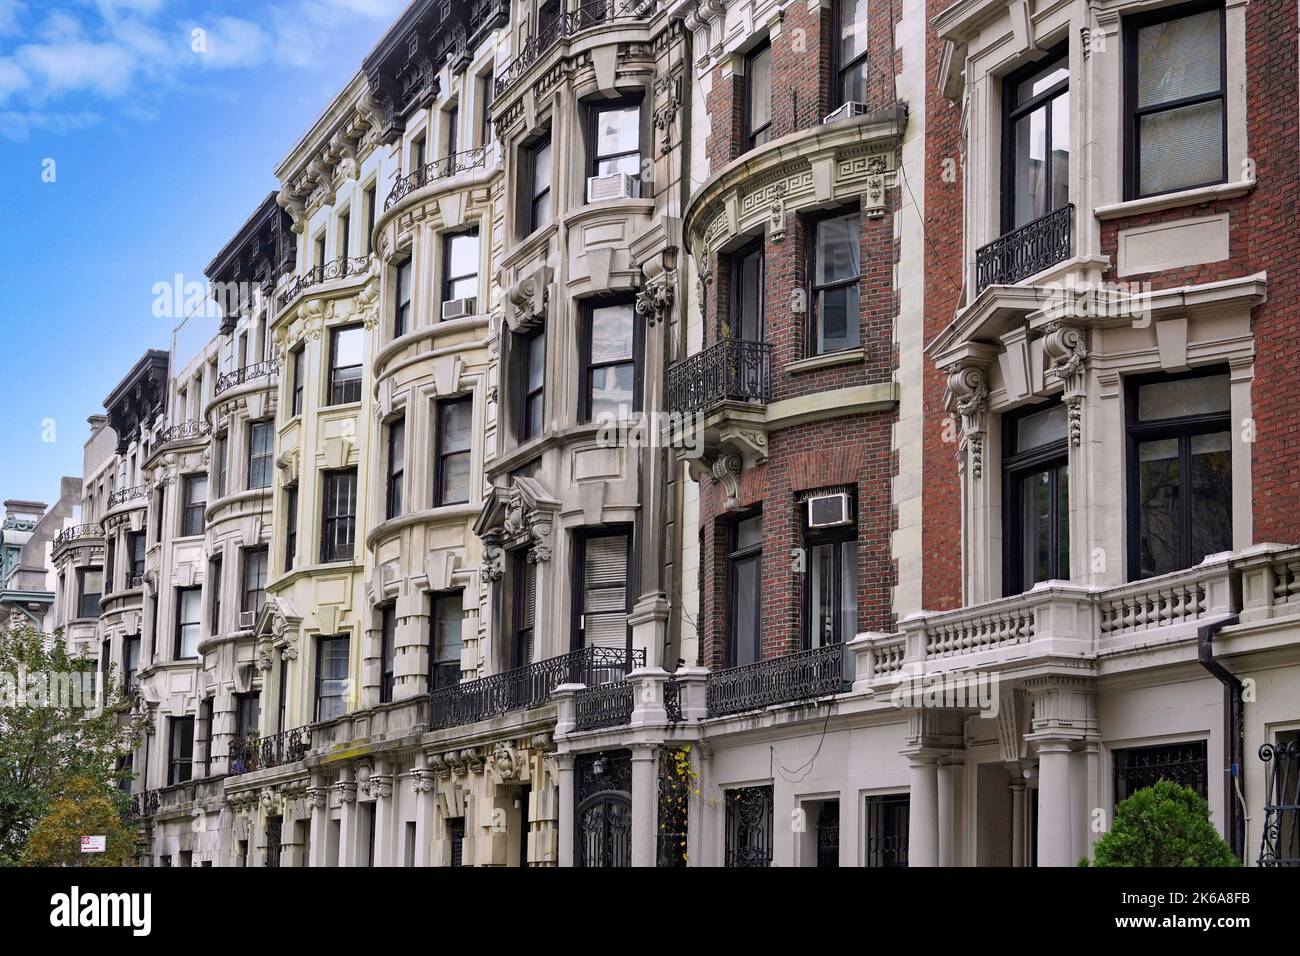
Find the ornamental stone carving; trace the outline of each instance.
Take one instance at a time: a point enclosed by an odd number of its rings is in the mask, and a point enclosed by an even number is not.
[[[367,779],[366,788],[368,794],[377,799],[385,799],[391,797],[393,790],[393,778],[391,774],[380,774],[372,772]]]
[[[328,788],[311,786],[306,789],[306,798],[308,805],[311,809],[323,809],[327,807],[328,803]]]
[[[666,321],[674,301],[676,277],[675,271],[666,271],[648,279],[637,294],[635,308],[637,314],[643,317],[649,327],[653,327],[658,323]]]
[[[988,389],[984,371],[976,366],[957,366],[949,370],[947,407],[958,414],[961,433],[960,448],[969,452],[971,472],[975,479],[982,478],[983,437],[986,430],[985,422],[987,409]]]
[[[433,771],[428,769],[414,769],[410,775],[410,782],[413,793],[417,795],[432,792],[434,785],[434,781],[435,775]]]
[[[342,803],[355,803],[357,796],[357,783],[353,781],[339,781],[333,785]]]

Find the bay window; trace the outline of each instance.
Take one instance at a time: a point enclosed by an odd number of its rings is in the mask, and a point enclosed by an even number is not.
[[[357,482],[357,470],[353,468],[324,473],[321,533],[321,562],[326,563],[353,560],[355,539]]]
[[[837,107],[850,102],[866,104],[868,100],[868,19],[867,0],[835,0],[833,12],[834,21],[839,34],[833,42],[832,53],[835,76],[835,84],[832,90],[832,106]]]
[[[364,328],[360,325],[336,329],[331,333],[330,346],[329,390],[331,406],[361,401],[362,373],[364,342]]]
[[[317,649],[315,696],[315,721],[320,722],[336,719],[347,712],[349,639],[347,635],[318,638]]]
[[[197,658],[201,632],[202,589],[198,587],[176,588],[176,625],[174,651],[174,660]]]
[[[386,519],[393,519],[403,513],[403,489],[406,449],[405,426],[406,418],[402,416],[394,420],[387,428],[387,465],[386,498]]]
[[[731,313],[730,336],[746,341],[757,342],[764,340],[764,297],[765,265],[764,240],[761,236],[731,256]]]
[[[745,67],[743,110],[742,111],[744,152],[768,142],[771,138],[772,106],[772,52],[770,42],[765,40],[746,56]]]
[[[640,139],[641,107],[639,102],[591,106],[592,127],[591,132],[591,154],[590,177],[602,177],[623,174],[639,178],[641,170]],[[587,202],[593,202],[603,197],[593,193],[593,184],[589,181],[587,185]]]
[[[632,411],[639,410],[639,363],[637,359],[637,329],[632,302],[613,305],[589,305],[583,311],[581,341],[584,382],[579,421],[590,422],[611,416],[617,419],[626,419]]]
[[[1004,594],[1008,596],[1024,592],[1043,580],[1069,580],[1068,445],[1068,426],[1066,405],[1057,403],[1047,408],[1036,407],[1003,416],[1004,530]]]
[[[1070,122],[1070,77],[1067,51],[1057,50],[1046,62],[1040,61],[1011,74],[1004,80],[1005,112],[1003,180],[1003,233],[1009,232],[1069,204]]]
[[[861,248],[859,238],[859,213],[856,209],[851,212],[814,220],[809,230],[808,271],[811,278],[808,354],[815,355],[856,348],[860,342],[860,288]]]
[[[441,401],[437,406],[437,452],[435,466],[435,506],[467,503],[470,499],[472,422],[473,396],[469,395],[460,398]]]
[[[443,239],[443,259],[442,300],[444,304],[452,300],[476,301],[478,288],[479,248],[479,233],[476,228],[463,232],[445,235]]]
[[[461,667],[461,654],[463,643],[462,627],[464,618],[463,601],[460,592],[434,595],[431,619],[432,635],[430,646],[430,662],[429,683],[430,691],[460,683]]]

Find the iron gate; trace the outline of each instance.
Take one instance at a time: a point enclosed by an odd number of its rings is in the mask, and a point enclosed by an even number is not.
[[[630,867],[632,822],[631,809],[631,753],[626,750],[583,755],[577,759],[577,797],[575,835],[575,864],[580,867]]]
[[[1262,867],[1300,867],[1300,741],[1294,738],[1288,741],[1262,745],[1259,751],[1259,759],[1265,763],[1266,787],[1263,828],[1258,865]]]

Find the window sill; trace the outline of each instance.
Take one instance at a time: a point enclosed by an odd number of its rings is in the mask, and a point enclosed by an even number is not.
[[[1236,198],[1254,190],[1256,183],[1252,180],[1208,186],[1097,207],[1094,211],[1096,218],[1103,221],[1145,214],[1170,209]]]
[[[822,354],[799,360],[787,364],[784,370],[790,374],[799,374],[825,368],[860,363],[865,361],[866,354],[864,348],[856,348]]]

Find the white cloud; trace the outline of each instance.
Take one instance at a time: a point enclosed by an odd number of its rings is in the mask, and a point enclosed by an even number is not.
[[[258,23],[234,17],[220,17],[207,24],[193,23],[185,34],[192,50],[196,39],[194,30],[202,29],[203,51],[195,53],[205,68],[219,69],[257,66],[265,61],[270,44],[267,34]]]
[[[72,92],[86,92],[107,97],[119,95],[127,91],[135,68],[135,61],[128,50],[117,44],[73,41],[56,44],[31,44],[17,48],[15,58],[46,97]]]

